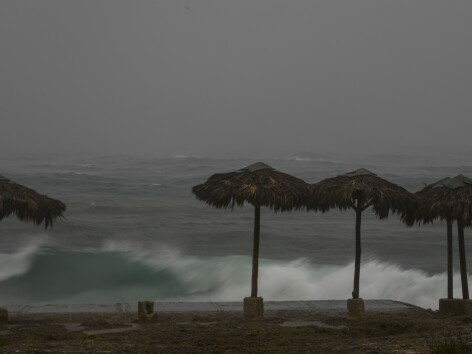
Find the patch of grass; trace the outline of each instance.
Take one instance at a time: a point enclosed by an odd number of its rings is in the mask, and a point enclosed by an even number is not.
[[[6,338],[0,337],[0,346],[4,346],[9,344],[11,342]]]
[[[429,342],[430,352],[432,354],[472,354],[472,344],[469,338],[458,332],[455,332],[443,337],[438,338],[432,335]]]

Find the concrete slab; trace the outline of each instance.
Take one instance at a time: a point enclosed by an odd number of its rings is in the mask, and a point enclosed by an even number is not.
[[[315,311],[322,312],[337,312],[342,311],[340,312],[346,311],[346,300],[318,300],[314,301],[305,301],[306,305],[310,307],[310,309]]]
[[[155,302],[155,310],[157,313],[162,312],[213,312],[220,311],[220,309],[215,303],[209,302]]]
[[[266,310],[274,311],[281,310],[309,310],[313,308],[314,307],[309,304],[314,301],[312,301],[267,301],[263,303]]]
[[[138,301],[138,322],[143,323],[152,323],[157,322],[158,316],[156,312],[154,311],[155,303],[152,301]]]
[[[472,300],[468,299],[443,299],[445,298],[439,300],[439,311],[441,314],[452,315],[468,315],[468,316],[472,315]]]
[[[245,319],[252,320],[262,320],[264,317],[264,302],[262,297],[245,297],[243,303],[243,315]]]
[[[104,312],[108,313],[119,312],[137,312],[137,303],[134,307],[126,303],[117,303],[115,304],[56,304],[34,305],[10,305],[6,307],[10,313],[73,313],[96,312]]]
[[[420,308],[414,305],[402,302],[389,300],[364,300],[365,304],[366,312],[367,310],[374,311],[396,310],[409,309],[416,309]]]
[[[29,305],[10,305],[6,307],[10,314],[29,313],[81,313],[90,312],[95,313],[106,312],[104,313],[134,312],[138,312],[138,308],[137,303],[94,304],[71,304],[67,305],[63,304]],[[347,313],[347,304],[346,300],[313,300],[309,301],[264,301],[264,311],[293,310],[311,311],[325,313]],[[243,301],[239,302],[154,302],[154,308],[157,313],[162,312],[243,312]],[[365,304],[366,312],[405,311],[421,309],[417,306],[392,300],[364,300]]]
[[[293,320],[291,321],[284,321],[283,323],[279,324],[279,326],[288,327],[300,327],[313,326],[321,328],[336,329],[343,329],[348,328],[344,325],[335,326],[327,324],[321,321],[303,321]]]
[[[118,333],[131,331],[139,329],[138,324],[131,323],[128,327],[122,327],[106,329],[96,330],[89,330],[83,331],[84,334],[89,335],[96,335],[112,333]]]
[[[365,304],[363,299],[361,298],[352,298],[347,300],[347,305],[348,315],[351,316],[356,317],[361,316],[366,313],[365,312]]]
[[[243,310],[243,303],[242,301],[240,302],[214,302],[213,304],[217,307],[219,311],[232,312],[242,312]]]

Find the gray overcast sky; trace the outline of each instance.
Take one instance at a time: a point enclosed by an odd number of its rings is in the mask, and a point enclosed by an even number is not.
[[[472,1],[398,0],[327,0],[323,1],[307,0],[214,0],[122,1],[114,0],[44,1],[0,0],[0,150],[4,153],[39,151],[145,153],[163,155],[186,154],[290,153],[305,152],[417,152],[426,150],[472,150]]]

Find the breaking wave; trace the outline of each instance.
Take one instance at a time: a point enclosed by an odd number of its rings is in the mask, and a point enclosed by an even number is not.
[[[156,301],[239,301],[250,294],[251,260],[249,256],[196,257],[181,254],[177,251],[164,248],[160,250],[133,250],[125,245],[108,245],[101,250],[69,251],[42,247],[39,243],[22,249],[12,254],[0,254],[0,300],[2,304],[90,303],[132,302],[144,299],[152,299]],[[266,300],[305,300],[346,299],[350,297],[353,277],[353,263],[342,266],[316,264],[306,257],[290,261],[260,259],[259,293]],[[410,269],[406,270],[396,265],[371,260],[363,263],[361,271],[361,296],[366,299],[389,299],[407,302],[426,308],[437,309],[438,299],[446,296],[446,277],[445,273],[430,275],[420,270]],[[460,275],[455,273],[456,295],[460,290]]]

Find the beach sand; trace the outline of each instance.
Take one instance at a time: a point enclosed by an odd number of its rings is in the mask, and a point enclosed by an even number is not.
[[[265,312],[265,319],[260,321],[244,320],[241,312],[224,311],[172,312],[159,313],[157,323],[139,325],[136,312],[40,313],[11,313],[9,324],[0,329],[0,352],[7,353],[286,353],[430,353],[432,345],[439,345],[445,338],[461,336],[462,341],[469,341],[472,328],[472,317],[444,317],[433,311],[417,308],[405,311],[401,310],[384,312],[380,311],[367,312],[363,317],[351,318],[342,313],[299,310],[270,310]]]

